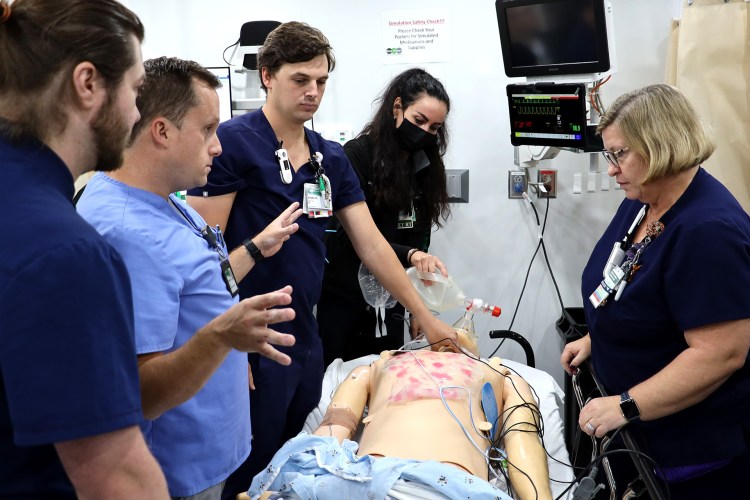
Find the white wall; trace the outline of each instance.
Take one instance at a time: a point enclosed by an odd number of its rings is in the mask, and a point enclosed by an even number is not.
[[[349,125],[356,133],[370,117],[372,102],[389,79],[407,66],[382,64],[381,11],[395,9],[448,9],[453,48],[449,62],[423,65],[444,82],[453,103],[448,122],[451,138],[446,167],[470,170],[470,203],[453,206],[453,217],[445,228],[433,234],[432,252],[441,257],[465,292],[503,307],[501,318],[477,317],[476,325],[483,354],[488,354],[498,345],[485,334],[490,330],[508,328],[529,261],[538,241],[536,224],[532,211],[525,203],[507,198],[507,170],[513,167],[513,149],[508,139],[509,132],[505,86],[510,82],[503,71],[494,3],[490,0],[427,0],[360,2],[278,0],[274,2],[246,2],[238,0],[215,0],[210,3],[188,0],[127,0],[123,2],[140,15],[146,27],[144,58],[167,55],[193,59],[207,66],[222,65],[222,49],[238,40],[241,25],[248,20],[302,20],[322,30],[333,44],[337,61],[322,107],[315,119],[316,129],[331,125]],[[598,178],[595,193],[585,193],[590,157],[563,151],[556,159],[545,161],[543,167],[558,169],[558,197],[551,200],[545,242],[565,307],[581,306],[580,275],[590,251],[623,196],[620,190],[601,191]],[[666,46],[674,0],[612,0],[618,73],[601,89],[605,106],[624,91],[664,80]],[[513,329],[529,339],[535,350],[538,367],[552,374],[562,385],[563,373],[558,361],[562,345],[555,327],[561,309],[541,253],[536,258]],[[572,194],[573,173],[583,173],[584,194]],[[500,355],[521,360],[520,351],[503,347]],[[457,311],[443,316],[451,324],[461,313]],[[536,204],[542,216],[544,202]]]

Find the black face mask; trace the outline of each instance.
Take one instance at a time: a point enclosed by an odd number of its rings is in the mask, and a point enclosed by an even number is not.
[[[403,148],[410,152],[420,151],[429,147],[433,147],[437,145],[437,136],[425,131],[404,117],[403,121],[397,129],[400,143]]]

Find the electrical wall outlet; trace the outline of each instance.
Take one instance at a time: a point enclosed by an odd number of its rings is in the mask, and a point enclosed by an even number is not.
[[[538,169],[538,183],[544,186],[544,192],[541,188],[537,190],[538,197],[543,198],[556,198],[557,186],[557,170],[553,169]]]
[[[523,199],[523,193],[527,192],[528,185],[525,171],[521,170],[510,170],[508,177],[508,197],[511,199]]]

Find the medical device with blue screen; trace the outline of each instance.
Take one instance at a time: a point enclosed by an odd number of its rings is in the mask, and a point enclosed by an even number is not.
[[[530,145],[565,147],[585,149],[587,120],[586,113],[586,87],[583,83],[563,84],[538,83],[536,84],[512,84],[507,86],[507,93],[509,109],[511,143],[515,146]]]

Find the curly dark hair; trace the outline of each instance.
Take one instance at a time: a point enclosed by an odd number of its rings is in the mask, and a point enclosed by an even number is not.
[[[373,157],[372,162],[374,200],[367,200],[375,207],[385,207],[400,210],[409,208],[412,196],[409,172],[405,170],[399,158],[402,152],[393,118],[393,108],[396,98],[400,96],[403,110],[425,95],[432,97],[444,103],[450,112],[450,99],[442,83],[423,69],[413,68],[401,73],[392,80],[376,101],[380,104],[372,119],[364,128],[360,134],[369,136],[373,145]],[[448,131],[445,123],[437,130],[437,146],[424,150],[430,161],[430,175],[422,176],[422,194],[429,218],[434,225],[441,227],[450,215],[445,175],[445,168],[442,158],[447,150],[448,140]]]

